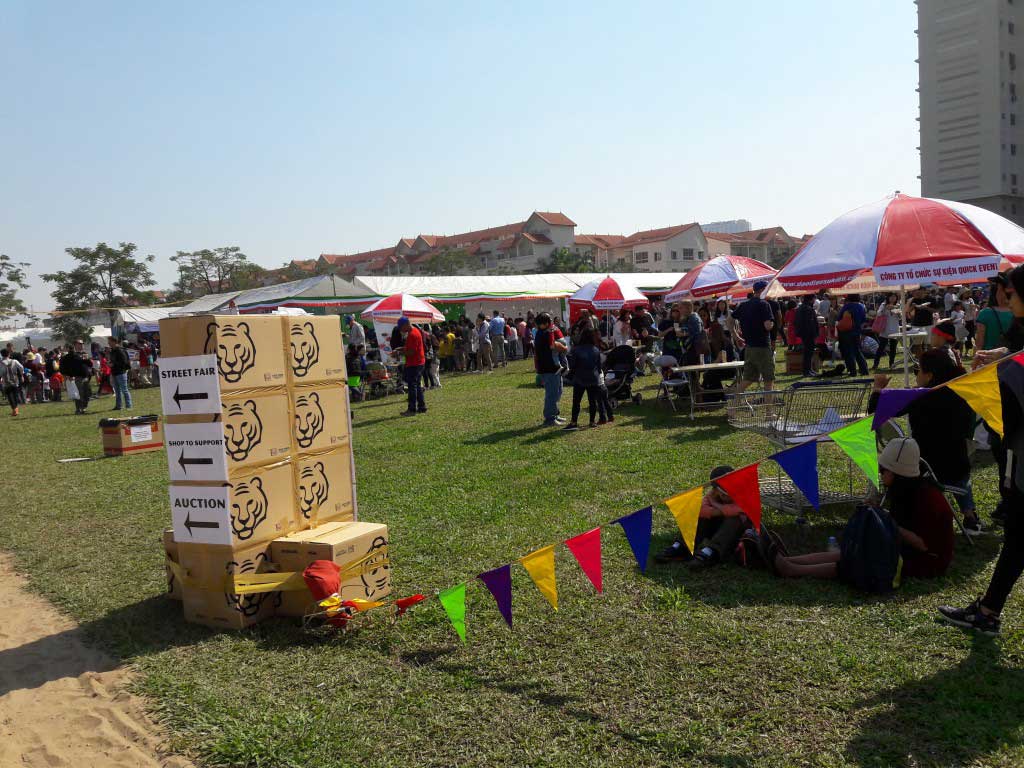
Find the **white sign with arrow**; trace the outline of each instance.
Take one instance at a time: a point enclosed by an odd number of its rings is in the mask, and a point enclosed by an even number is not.
[[[170,491],[174,536],[174,540],[179,543],[197,543],[228,546],[232,545],[230,487],[203,487],[171,486]]]
[[[172,482],[185,481],[228,481],[228,473],[222,424],[216,423],[177,424],[167,423],[164,428],[170,478]]]
[[[159,361],[159,370],[163,413],[168,416],[182,414],[219,414],[221,409],[219,381],[216,354],[175,357],[162,357]]]

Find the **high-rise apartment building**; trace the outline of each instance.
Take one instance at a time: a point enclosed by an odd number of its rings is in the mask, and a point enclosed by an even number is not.
[[[1024,0],[916,0],[918,7],[921,183],[922,195],[967,202],[984,207],[1024,226],[1024,101],[1024,80],[1020,76],[1024,63]]]

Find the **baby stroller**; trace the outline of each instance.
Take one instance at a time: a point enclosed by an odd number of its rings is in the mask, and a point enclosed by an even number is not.
[[[620,404],[631,400],[635,404],[641,404],[642,397],[639,393],[633,394],[631,388],[632,383],[636,376],[636,353],[633,347],[626,345],[621,345],[611,350],[607,355],[604,363],[605,383],[613,410]]]

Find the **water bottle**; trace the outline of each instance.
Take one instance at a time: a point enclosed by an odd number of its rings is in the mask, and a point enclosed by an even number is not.
[[[836,536],[830,536],[827,543],[827,551],[832,552],[837,552],[840,548]]]

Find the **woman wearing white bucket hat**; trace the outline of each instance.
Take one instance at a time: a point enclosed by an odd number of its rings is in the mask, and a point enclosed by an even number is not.
[[[896,438],[887,444],[878,458],[882,486],[886,489],[884,504],[897,524],[901,541],[902,577],[935,577],[945,573],[953,557],[953,526],[952,511],[938,486],[929,478],[922,476],[919,444],[911,438]],[[768,546],[768,556],[775,572],[781,576],[833,579],[838,578],[840,554],[838,550],[786,557],[774,546]]]

